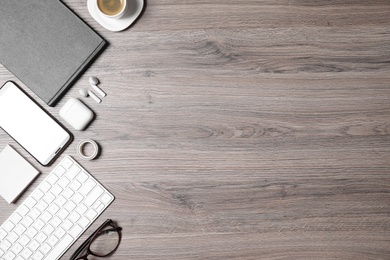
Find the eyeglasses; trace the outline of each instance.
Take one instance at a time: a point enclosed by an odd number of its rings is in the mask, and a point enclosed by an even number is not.
[[[108,219],[92,234],[89,237],[74,253],[69,260],[88,260],[88,256],[90,255],[98,257],[106,257],[111,255],[115,252],[118,247],[121,240],[121,232],[122,228],[117,226],[111,219]],[[84,254],[80,256],[81,253],[85,253]]]

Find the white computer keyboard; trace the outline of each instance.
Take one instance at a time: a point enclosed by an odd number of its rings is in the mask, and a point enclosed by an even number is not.
[[[60,258],[66,251],[107,207],[114,200],[114,196],[109,192],[75,161],[70,156],[66,156],[59,164],[31,194],[0,227],[0,259],[8,260],[12,259],[55,260]]]

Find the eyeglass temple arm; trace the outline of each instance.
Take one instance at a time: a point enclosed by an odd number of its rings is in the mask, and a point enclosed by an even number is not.
[[[84,241],[72,255],[70,259],[70,260],[74,260],[85,248],[89,243],[93,236],[91,235],[88,239]]]

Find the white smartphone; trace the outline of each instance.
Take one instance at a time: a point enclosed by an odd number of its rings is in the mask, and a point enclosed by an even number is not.
[[[57,122],[13,82],[9,81],[4,84],[0,90],[0,127],[6,132],[40,163],[44,166],[49,166],[61,152],[72,140],[72,135]]]

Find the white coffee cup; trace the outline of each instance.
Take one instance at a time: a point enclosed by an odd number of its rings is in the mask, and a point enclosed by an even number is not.
[[[108,18],[114,18],[118,19],[118,18],[122,17],[125,12],[127,5],[127,0],[96,0],[97,9],[101,15],[102,15]]]

